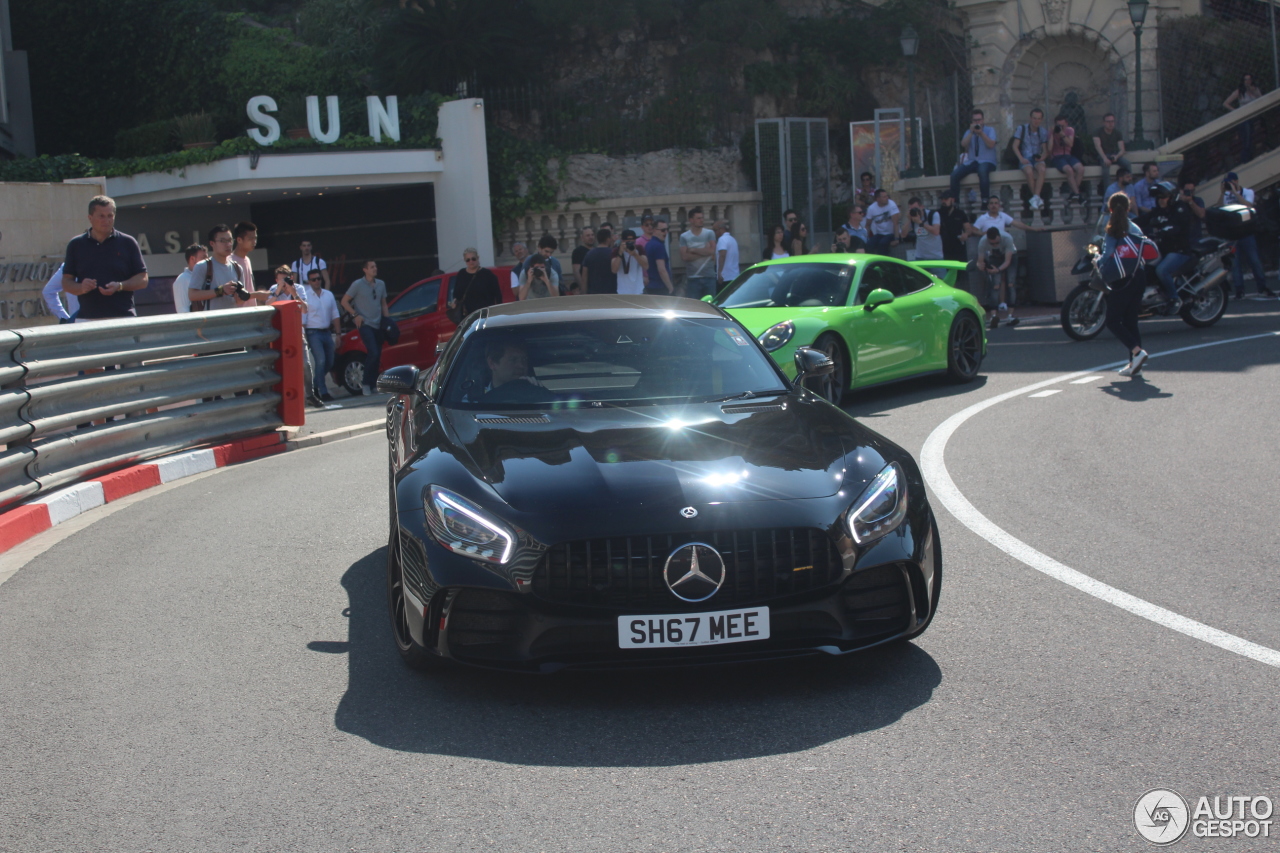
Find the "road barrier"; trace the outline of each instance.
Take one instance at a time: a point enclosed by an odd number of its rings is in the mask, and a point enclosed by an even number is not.
[[[294,301],[265,307],[0,331],[0,444],[0,506],[115,468],[188,448],[304,423],[305,403],[300,305]]]

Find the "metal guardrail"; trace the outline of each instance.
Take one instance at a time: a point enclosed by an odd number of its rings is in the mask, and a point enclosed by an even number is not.
[[[127,464],[204,444],[303,423],[302,335],[299,305],[288,302],[266,307],[0,331],[0,444],[0,506]]]

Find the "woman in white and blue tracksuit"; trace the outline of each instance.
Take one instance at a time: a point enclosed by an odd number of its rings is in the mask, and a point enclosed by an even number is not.
[[[1107,309],[1106,326],[1130,352],[1130,363],[1118,371],[1122,376],[1137,376],[1149,356],[1142,346],[1138,326],[1139,311],[1146,285],[1145,265],[1140,265],[1134,275],[1105,293]],[[1141,229],[1129,218],[1130,198],[1123,193],[1115,193],[1108,200],[1109,219],[1104,232],[1105,240],[1102,254],[1099,259],[1099,266],[1108,259],[1126,237],[1132,236],[1140,247],[1143,236]]]

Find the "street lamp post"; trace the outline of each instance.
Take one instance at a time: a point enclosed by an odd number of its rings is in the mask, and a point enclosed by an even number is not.
[[[1135,117],[1133,138],[1128,148],[1135,150],[1146,150],[1153,147],[1152,143],[1144,138],[1142,95],[1142,66],[1141,39],[1142,29],[1149,6],[1149,0],[1128,0],[1128,9],[1134,29],[1135,49]]]
[[[903,54],[907,59],[908,67],[908,89],[909,111],[908,138],[908,159],[910,167],[901,173],[903,178],[923,177],[924,173],[922,166],[917,160],[917,151],[915,134],[916,128],[916,116],[914,94],[914,65],[919,43],[919,35],[909,23],[904,28],[900,37],[900,43]]]

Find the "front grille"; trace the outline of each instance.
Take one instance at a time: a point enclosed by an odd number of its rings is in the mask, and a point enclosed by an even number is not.
[[[533,581],[533,595],[554,603],[630,609],[645,608],[707,610],[761,601],[824,587],[838,580],[844,567],[834,541],[818,529],[786,528],[673,534],[578,541],[552,546],[537,566]],[[662,574],[668,556],[678,547],[694,540],[714,546],[725,562],[726,577],[719,591],[706,601],[690,604],[676,597],[667,587]]]

